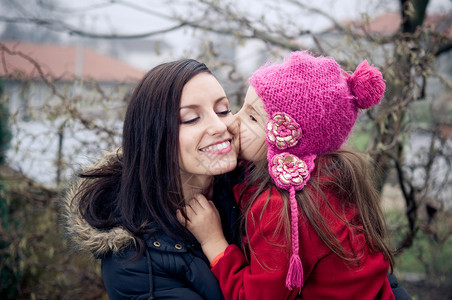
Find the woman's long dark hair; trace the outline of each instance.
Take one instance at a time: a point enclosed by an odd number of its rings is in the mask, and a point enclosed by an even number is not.
[[[138,254],[144,250],[143,234],[149,232],[147,226],[152,222],[156,222],[160,228],[173,237],[188,239],[184,229],[177,220],[175,210],[184,206],[179,164],[179,108],[183,88],[188,81],[200,73],[212,73],[205,65],[194,60],[185,59],[159,65],[148,72],[135,88],[126,112],[123,129],[122,151],[117,160],[79,175],[86,179],[79,192],[81,213],[90,225],[97,228],[111,228],[120,225],[133,234],[137,242]]]

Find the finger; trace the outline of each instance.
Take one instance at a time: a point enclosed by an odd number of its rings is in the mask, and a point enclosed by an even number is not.
[[[196,193],[195,198],[200,206],[205,209],[211,208],[210,207],[210,206],[208,202],[209,202],[205,196],[201,194],[197,194]]]
[[[209,200],[208,202],[210,206],[211,207],[215,210],[217,210],[215,205],[213,201]]]
[[[187,215],[192,214],[193,216],[193,214],[197,215],[203,208],[200,204],[198,200],[196,198],[192,198],[192,199],[188,201],[186,205],[186,209]]]
[[[211,208],[215,213],[219,218],[220,216],[219,212],[215,205],[213,201],[209,201],[209,203],[211,207]]]
[[[197,211],[199,211],[199,203],[191,201],[192,202],[188,203],[185,207],[185,211],[188,218],[191,215],[197,215]]]
[[[179,222],[184,226],[186,226],[187,222],[187,218],[186,220],[182,213],[180,209],[177,209],[176,212],[176,216]]]

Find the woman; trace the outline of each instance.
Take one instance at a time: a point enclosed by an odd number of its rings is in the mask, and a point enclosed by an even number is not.
[[[177,220],[175,212],[198,192],[210,198],[213,194],[213,176],[231,171],[236,167],[237,150],[234,136],[228,128],[233,125],[233,118],[230,113],[228,100],[222,87],[204,64],[188,59],[160,65],[148,72],[136,86],[127,109],[123,129],[122,150],[108,154],[97,164],[83,171],[79,182],[66,197],[66,210],[67,230],[70,236],[79,247],[89,249],[96,258],[102,259],[102,276],[110,299],[134,298],[139,299],[222,299],[221,290],[198,243]],[[232,216],[229,210],[223,215]]]

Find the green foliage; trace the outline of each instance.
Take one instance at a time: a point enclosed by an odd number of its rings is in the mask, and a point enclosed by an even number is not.
[[[434,280],[437,283],[443,282],[452,276],[452,260],[449,258],[452,257],[452,239],[448,234],[447,223],[450,223],[451,217],[446,214],[438,216],[438,224],[444,227],[436,230],[435,233],[440,232],[441,236],[432,235],[430,229],[424,226],[418,230],[418,232],[414,238],[412,246],[406,249],[400,254],[396,256],[396,270],[402,274],[414,273],[415,274],[425,274],[426,278]],[[406,234],[406,220],[403,216],[403,211],[395,209],[393,209],[386,214],[387,223],[390,229],[391,243],[394,247],[403,239]],[[437,226],[434,223],[429,226]],[[403,281],[403,274],[401,278]]]
[[[3,186],[4,185],[0,184],[0,229],[1,227],[0,238],[0,295],[2,299],[10,299],[14,298],[16,291],[17,281],[17,277],[21,275],[15,273],[11,266],[13,264],[9,264],[8,261],[14,260],[8,252],[9,244],[10,244],[6,239],[6,233],[9,229],[9,212],[8,205],[6,201],[6,197]]]
[[[452,254],[452,239],[448,239],[445,243],[439,243],[431,239],[428,235],[421,231],[416,235],[414,244],[403,253],[398,259],[398,269],[404,272],[417,273],[431,275],[438,279],[445,278],[449,275],[452,275],[452,262],[449,258]]]
[[[8,106],[3,96],[4,84],[0,77],[0,164],[4,162],[6,157],[6,152],[9,147],[11,138],[11,134],[8,122],[9,114]]]
[[[59,220],[58,202],[60,198],[60,193],[43,187],[20,175],[3,165],[0,171],[1,178],[0,183],[4,188],[0,204],[0,210],[2,218],[0,230],[0,256],[1,266],[0,299],[106,299],[106,294],[101,279],[99,262],[94,260],[90,254],[73,253],[64,236],[63,227]]]
[[[367,148],[370,140],[370,134],[371,130],[368,128],[373,124],[367,123],[363,123],[365,124],[357,124],[354,129],[350,137],[348,142],[355,148],[360,151],[366,151]]]
[[[408,248],[397,258],[398,269],[403,272],[425,274],[431,278],[441,281],[448,277],[452,276],[452,260],[450,260],[452,253],[452,240],[450,238],[443,242],[436,241],[430,236],[423,231],[420,231],[416,236],[412,247]]]

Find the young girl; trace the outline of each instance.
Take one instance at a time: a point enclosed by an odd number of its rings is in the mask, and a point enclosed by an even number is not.
[[[226,299],[395,299],[386,276],[389,268],[393,264],[393,258],[385,239],[385,226],[378,195],[372,184],[372,168],[363,156],[355,152],[341,148],[352,130],[360,109],[367,109],[379,103],[384,94],[385,86],[381,73],[365,61],[359,65],[353,74],[344,72],[333,59],[313,56],[307,52],[293,52],[283,63],[266,65],[254,73],[249,81],[251,85],[246,96],[244,105],[238,114],[241,124],[241,158],[252,162],[252,168],[245,182],[234,187],[234,193],[243,213],[243,251],[235,245],[228,245],[221,230],[221,225],[213,205],[198,194],[184,209],[190,221],[186,221],[178,211],[179,218],[199,241],[219,282]]]

